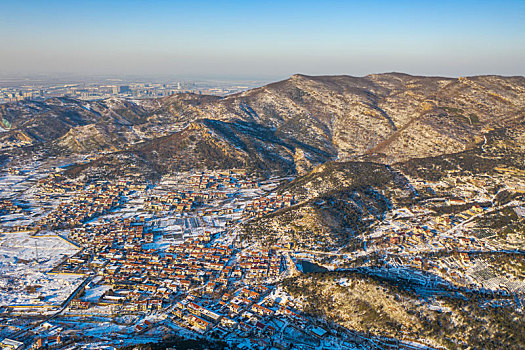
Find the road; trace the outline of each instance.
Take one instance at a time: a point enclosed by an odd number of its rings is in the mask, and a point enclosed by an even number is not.
[[[469,223],[476,219],[485,215],[502,209],[506,207],[516,205],[517,203],[513,201],[501,206],[494,207],[488,210],[475,215],[464,221],[446,231],[441,234],[442,236],[447,235],[453,234],[454,232],[468,223]]]

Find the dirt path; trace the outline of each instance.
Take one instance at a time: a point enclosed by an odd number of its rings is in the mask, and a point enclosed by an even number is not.
[[[382,152],[386,147],[390,144],[404,131],[415,122],[421,118],[424,114],[428,113],[429,112],[424,112],[419,114],[419,115],[412,118],[404,125],[396,131],[390,136],[386,139],[375,146],[371,149],[366,152],[365,154],[369,155]]]

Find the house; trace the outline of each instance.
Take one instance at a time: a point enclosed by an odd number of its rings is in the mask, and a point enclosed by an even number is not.
[[[320,339],[322,338],[328,333],[327,330],[324,329],[320,327],[314,327],[310,329],[309,333],[315,337]]]
[[[211,328],[212,324],[209,322],[199,317],[192,314],[187,315],[187,322],[198,330],[205,332]]]
[[[216,283],[212,281],[211,281],[207,283],[206,288],[206,292],[208,293],[212,293],[214,290],[216,286]]]
[[[71,308],[82,309],[84,310],[89,308],[90,306],[90,302],[79,300],[81,299],[73,299],[70,304]]]
[[[265,324],[261,322],[256,322],[255,327],[256,330],[262,333],[266,327],[266,324]]]
[[[223,317],[220,322],[220,325],[227,328],[232,328],[236,326],[237,324],[238,323],[234,320],[226,317]]]
[[[274,313],[273,310],[267,308],[258,304],[254,304],[251,309],[251,311],[252,311],[259,314],[263,316],[271,315]]]
[[[0,347],[3,349],[8,349],[12,350],[21,349],[24,345],[24,343],[12,339],[6,338],[0,342]]]

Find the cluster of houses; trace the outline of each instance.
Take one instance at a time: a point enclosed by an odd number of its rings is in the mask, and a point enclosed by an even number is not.
[[[158,212],[175,210],[181,212],[186,212],[190,211],[195,208],[194,196],[191,196],[191,193],[183,192],[175,192],[161,193],[150,195],[145,201],[144,206],[144,210]]]
[[[63,328],[59,326],[46,321],[39,325],[36,329],[29,331],[25,336],[28,340],[25,342],[7,338],[3,339],[0,343],[0,349],[4,349],[17,350],[21,349],[38,350],[47,350],[63,348],[65,344],[64,337],[62,334]]]
[[[275,289],[271,285],[259,284],[240,285],[238,289],[226,291],[214,299],[194,294],[189,294],[184,298],[176,302],[175,306],[169,313],[170,320],[179,326],[202,334],[207,333],[223,339],[232,335],[237,339],[249,339],[250,348],[269,347],[272,343],[276,348],[286,349],[291,347],[290,339],[285,338],[285,328],[291,327],[296,334],[301,335],[303,342],[307,337],[314,344],[327,335],[328,331],[320,327],[313,325],[311,321],[295,309],[296,305],[289,300],[277,297],[271,293]]]
[[[239,266],[245,273],[245,277],[248,279],[259,279],[274,278],[280,275],[283,264],[283,256],[272,250],[266,249],[262,249],[260,250],[252,250],[243,252],[239,257]]]
[[[470,270],[474,268],[474,264],[468,252],[483,251],[489,249],[485,240],[477,237],[473,230],[474,223],[471,219],[485,211],[482,207],[475,205],[467,209],[454,214],[448,214],[437,216],[425,216],[425,222],[417,221],[419,225],[406,220],[396,226],[404,229],[385,231],[384,235],[370,239],[367,243],[369,248],[382,250],[393,251],[397,253],[414,253],[418,255],[398,255],[398,263],[434,274],[459,286],[472,287],[476,282],[472,279]],[[420,253],[426,252],[436,253],[442,252],[448,253],[444,257],[432,259],[420,257]],[[447,204],[452,205],[464,205],[464,200],[453,199]],[[455,229],[459,224],[463,225],[462,229]],[[418,209],[413,208],[411,215]]]
[[[248,217],[263,216],[296,203],[293,195],[286,194],[282,195],[272,194],[250,201],[245,205],[242,201],[232,205],[217,206],[218,201],[222,201],[235,196],[234,190],[259,187],[258,182],[246,178],[244,171],[224,171],[219,172],[194,174],[190,176],[190,190],[166,191],[153,191],[149,194],[144,203],[144,210],[152,212],[174,212],[178,215],[187,215],[191,213],[200,216],[210,216],[233,215],[239,217],[243,216]]]
[[[11,214],[21,213],[24,209],[22,207],[14,203],[10,200],[0,200],[0,216]]]
[[[256,199],[247,205],[244,211],[244,214],[249,217],[260,217],[271,213],[275,211],[283,208],[292,206],[295,202],[295,197],[289,194],[279,195],[274,194],[267,196]]]
[[[377,243],[371,241],[368,245],[385,249],[394,250],[398,252],[414,251],[421,252],[437,251],[442,250],[448,251],[467,250],[480,250],[484,248],[484,243],[474,237],[462,235],[446,236],[440,232],[433,229],[431,230],[427,228],[416,227],[406,231],[397,231],[388,232],[382,240],[378,240]]]
[[[76,227],[96,217],[106,214],[110,211],[120,206],[124,203],[124,197],[133,191],[125,184],[113,184],[106,182],[97,182],[86,187],[84,191],[73,197],[72,202],[61,202],[58,207],[41,220],[36,223],[34,229],[38,231],[46,229],[60,229]]]
[[[200,289],[211,295],[220,295],[244,280],[261,281],[271,277],[278,277],[282,270],[282,257],[271,250],[255,250],[243,253],[229,246],[211,243],[205,238],[194,240],[188,240],[181,244],[171,245],[166,250],[145,249],[139,244],[131,244],[118,249],[108,244],[97,244],[93,240],[98,239],[98,235],[89,237],[91,247],[88,252],[84,251],[69,258],[56,268],[52,273],[66,273],[83,272],[87,268],[97,272],[100,278],[97,284],[111,287],[97,301],[89,303],[83,300],[81,294],[71,303],[71,307],[85,309],[95,305],[118,305],[129,312],[138,311],[159,310],[164,306],[171,305],[177,297],[195,289]],[[129,220],[125,222],[128,228],[137,223]],[[79,236],[74,236],[80,243]]]
[[[130,246],[140,245],[146,243],[153,243],[154,239],[153,226],[143,215],[139,217],[129,218],[103,219],[98,224],[88,224],[73,229],[70,234],[69,238],[83,246],[92,248],[96,251],[103,251],[107,248],[123,248]]]
[[[407,229],[387,231],[381,238],[377,238],[369,242],[369,246],[374,246],[377,248],[395,250],[399,252],[414,251],[422,252],[443,250],[447,251],[476,250],[480,250],[484,248],[484,243],[470,234],[464,234],[460,232],[447,234],[451,229],[460,224],[483,212],[483,208],[476,206],[472,207],[457,214],[437,216],[426,221],[423,226],[416,225]]]
[[[48,198],[53,195],[70,193],[80,191],[84,188],[84,185],[70,180],[65,178],[58,173],[54,173],[47,177],[38,181],[38,191],[37,195],[44,198]]]
[[[254,179],[248,178],[244,169],[233,169],[231,170],[220,171],[209,173],[204,173],[195,174],[190,177],[190,186],[197,190],[202,190],[206,189],[213,190],[217,190],[231,188],[254,188],[259,187],[259,183]]]
[[[68,301],[63,316],[88,315],[108,315],[116,312],[137,315],[139,320],[134,329],[135,333],[142,334],[155,327],[148,315],[166,313],[173,324],[201,333],[214,332],[212,336],[232,334],[238,337],[249,337],[250,341],[265,346],[279,339],[274,336],[287,327],[296,327],[308,335],[313,325],[290,302],[275,299],[270,293],[275,289],[270,283],[278,279],[286,270],[286,259],[278,250],[255,248],[243,250],[231,245],[214,241],[212,231],[202,228],[185,240],[158,240],[167,233],[154,212],[164,218],[167,211],[178,220],[192,220],[231,214],[230,220],[263,215],[294,204],[294,196],[271,194],[260,199],[252,200],[261,190],[250,190],[260,186],[254,179],[248,178],[243,170],[203,173],[191,176],[189,190],[174,188],[148,190],[145,185],[138,186],[132,181],[123,180],[114,182],[96,181],[81,185],[60,176],[52,176],[38,183],[43,201],[61,200],[61,204],[27,227],[35,231],[68,229],[63,238],[77,245],[80,251],[64,259],[47,274],[68,275],[83,275],[85,279]],[[46,330],[32,337],[34,349],[52,348],[72,339],[59,331],[55,335]],[[132,215],[114,215],[114,211],[134,203],[144,203],[143,211],[133,211]],[[13,207],[8,203],[1,202],[0,210]],[[282,348],[290,347],[290,342],[282,341]],[[240,197],[234,204],[226,200]],[[249,193],[245,200],[241,192]],[[143,192],[135,197],[135,191]]]
[[[190,191],[170,191],[168,192],[159,192],[149,195],[146,199],[144,205],[144,209],[148,211],[158,212],[175,211],[182,213],[191,211],[201,205],[213,200],[222,199],[227,199],[227,193],[220,191],[207,191],[203,192],[199,191],[198,192]]]

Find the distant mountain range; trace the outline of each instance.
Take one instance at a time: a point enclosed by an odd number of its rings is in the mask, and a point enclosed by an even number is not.
[[[485,136],[491,129],[520,127],[525,121],[525,77],[480,76],[463,78],[420,77],[397,73],[387,73],[363,77],[295,75],[286,80],[226,97],[179,94],[159,99],[137,100],[111,99],[87,102],[68,98],[55,98],[40,102],[29,101],[0,105],[0,141],[4,150],[12,151],[11,145],[29,147],[53,154],[104,152],[104,156],[71,172],[75,174],[104,165],[109,173],[122,171],[122,164],[136,164],[148,177],[179,170],[242,167],[262,173],[304,173],[327,161],[344,161],[367,160],[388,164],[402,161],[463,151],[483,142]]]

